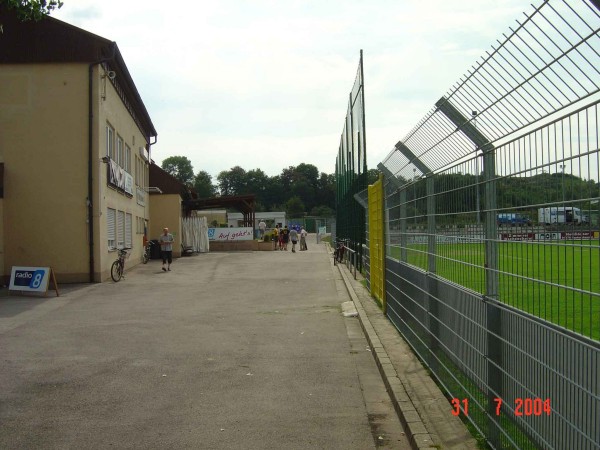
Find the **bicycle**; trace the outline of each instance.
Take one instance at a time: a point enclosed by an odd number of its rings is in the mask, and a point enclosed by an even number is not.
[[[143,254],[143,264],[147,264],[147,263],[151,258],[151,246],[155,244],[151,241],[148,241]]]
[[[114,261],[111,267],[111,277],[114,282],[120,281],[123,276],[124,272],[125,260],[127,256],[127,249],[118,249],[118,257],[116,261]]]

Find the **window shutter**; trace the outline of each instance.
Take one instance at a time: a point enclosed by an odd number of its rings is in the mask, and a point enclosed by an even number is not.
[[[115,224],[116,214],[116,210],[107,207],[107,234],[108,248],[113,250],[116,246]]]
[[[123,248],[124,246],[124,215],[125,215],[123,211],[117,211],[117,248]]]
[[[128,248],[132,248],[132,215],[128,213],[127,213],[125,217],[125,246]]]

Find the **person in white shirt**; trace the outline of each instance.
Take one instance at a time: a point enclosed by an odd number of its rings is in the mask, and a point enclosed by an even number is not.
[[[261,220],[258,225],[260,236],[261,239],[263,239],[265,234],[266,226],[266,222],[265,224],[264,220]]]
[[[295,248],[298,240],[298,233],[295,228],[291,228],[289,232],[289,237],[292,243],[292,252],[295,252]]]
[[[307,233],[303,226],[300,232],[300,251],[304,251],[307,250],[307,246],[306,241]]]
[[[174,240],[173,235],[169,231],[166,226],[163,230],[163,234],[159,238],[159,242],[161,246],[161,255],[163,260],[162,271],[171,271],[170,266],[172,262],[172,247]],[[165,264],[167,266],[165,269]]]

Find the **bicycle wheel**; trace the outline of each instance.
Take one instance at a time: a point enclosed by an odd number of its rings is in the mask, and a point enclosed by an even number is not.
[[[147,263],[149,260],[149,250],[145,250],[143,254],[143,264],[147,264]]]
[[[114,282],[119,282],[122,276],[122,267],[119,261],[118,260],[114,262],[113,263],[111,269],[111,277]]]

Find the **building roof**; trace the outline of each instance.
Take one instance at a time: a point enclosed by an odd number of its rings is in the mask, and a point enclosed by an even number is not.
[[[158,188],[162,194],[177,194],[186,199],[196,197],[195,192],[175,177],[164,170],[153,162],[149,167],[149,187],[154,188]]]
[[[104,38],[46,15],[41,21],[19,21],[15,12],[0,5],[0,16],[2,20],[2,33],[0,33],[0,64],[64,63],[103,63],[106,69],[115,72],[116,76],[112,81],[124,102],[149,142],[151,137],[156,137],[157,133],[149,115],[116,43]]]

